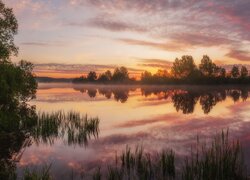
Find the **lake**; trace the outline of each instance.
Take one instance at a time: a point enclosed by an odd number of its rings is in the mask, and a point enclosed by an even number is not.
[[[114,163],[116,154],[120,154],[128,146],[133,149],[137,146],[143,146],[146,152],[157,152],[162,149],[169,148],[173,149],[179,159],[183,158],[189,154],[191,150],[191,146],[197,141],[197,134],[201,140],[207,141],[217,133],[228,129],[230,138],[235,139],[239,139],[243,146],[246,164],[250,168],[250,101],[249,96],[250,86],[149,86],[88,85],[60,83],[40,83],[39,86],[36,99],[31,102],[32,105],[36,105],[37,112],[75,111],[93,118],[98,117],[100,121],[98,133],[90,136],[82,144],[78,141],[73,141],[69,142],[69,137],[67,132],[60,136],[54,136],[47,141],[43,140],[37,141],[33,140],[28,147],[24,149],[20,158],[17,163],[18,170],[18,175],[21,175],[23,170],[28,167],[41,167],[45,164],[51,164],[51,174],[58,179],[67,179],[71,178],[78,179],[82,177],[88,178],[88,174],[94,170],[99,166],[104,167],[108,164]],[[58,131],[63,131],[64,127],[60,127]],[[66,122],[65,126],[69,126]]]

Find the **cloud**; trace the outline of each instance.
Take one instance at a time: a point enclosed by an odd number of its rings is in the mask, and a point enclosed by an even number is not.
[[[47,64],[35,64],[34,72],[43,71],[61,72],[68,73],[86,73],[90,71],[99,71],[105,69],[112,69],[116,67],[113,65],[106,65],[88,64],[62,64],[54,63],[51,63]]]
[[[88,25],[93,26],[91,27],[99,28],[111,31],[118,31],[116,32],[125,31],[143,32],[145,32],[148,30],[145,28],[140,26],[133,23],[129,23],[121,21],[119,21],[112,19],[105,19],[98,17],[89,20]]]
[[[110,65],[92,64],[65,64],[53,63],[49,63],[47,64],[35,64],[34,71],[36,73],[53,73],[72,74],[86,74],[90,71],[95,71],[98,73],[100,73],[107,70],[113,70],[118,66],[116,65]],[[130,68],[129,67],[127,68],[131,74],[139,74],[144,71],[142,69]]]
[[[117,39],[118,41],[131,45],[135,45],[146,46],[156,48],[163,50],[172,51],[182,51],[186,48],[181,44],[178,44],[169,42],[169,43],[156,42],[140,40],[124,38],[120,38],[122,39]]]
[[[199,33],[175,33],[177,34],[173,34],[171,37],[172,40],[178,43],[182,43],[186,45],[187,46],[200,46],[207,47],[221,45],[226,45],[234,42],[234,41],[224,37],[209,35],[211,34]]]
[[[227,54],[226,55],[226,56],[242,61],[250,61],[250,53],[248,51],[233,49]]]
[[[22,42],[21,45],[28,46],[38,46],[43,47],[54,46],[58,47],[59,46],[66,46],[67,43],[63,42],[40,42],[30,41],[28,42]]]
[[[140,59],[137,58],[139,61],[138,65],[137,63],[138,66],[147,67],[162,68],[167,69],[171,68],[173,62],[167,61],[168,60],[156,59],[142,59],[138,58]]]

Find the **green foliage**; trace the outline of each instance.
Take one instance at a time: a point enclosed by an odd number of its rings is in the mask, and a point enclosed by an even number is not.
[[[14,36],[17,32],[18,26],[17,21],[12,11],[12,9],[5,7],[1,0],[0,1],[0,85],[1,89],[0,94],[0,108],[3,106],[7,106],[15,104],[22,103],[26,102],[35,97],[37,85],[32,73],[33,65],[30,63],[22,60],[18,65],[16,65],[9,61],[11,55],[17,54],[17,48],[14,44]]]
[[[14,104],[10,107],[3,106],[0,110],[0,142],[1,146],[0,157],[0,179],[16,179],[16,166],[15,162],[18,161],[21,156],[22,150],[26,147],[30,145],[30,135],[29,133],[36,124],[36,117],[37,119],[36,113],[34,107],[30,107],[24,103],[19,105]]]
[[[18,50],[16,46],[14,44],[14,35],[17,34],[18,26],[17,20],[16,19],[13,13],[12,9],[5,7],[5,6],[1,0],[0,1],[0,61],[8,61],[11,55],[16,55]]]
[[[18,65],[15,65],[11,63],[7,62],[1,62],[0,65],[0,85],[1,89],[0,94],[0,107],[4,105],[8,105],[12,103],[26,102],[34,98],[35,96],[36,91],[37,87],[37,84],[34,77],[32,73],[33,65],[30,63],[25,61],[21,61]]]

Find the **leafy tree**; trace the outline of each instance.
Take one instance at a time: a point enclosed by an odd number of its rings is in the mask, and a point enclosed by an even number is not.
[[[217,68],[216,67],[216,66],[209,57],[210,56],[204,55],[201,61],[201,65],[200,63],[199,68],[203,75],[210,77],[215,74]]]
[[[102,82],[111,81],[112,77],[112,75],[111,71],[107,70],[107,71],[101,74],[100,75],[98,78],[98,80]]]
[[[34,98],[37,88],[37,84],[32,73],[33,65],[30,63],[22,60],[19,64],[13,64],[10,60],[10,56],[17,53],[17,49],[14,43],[14,36],[17,32],[17,21],[11,9],[5,7],[1,0],[0,1],[0,85],[1,89],[0,94],[0,109],[4,106],[12,106],[17,105],[21,102],[22,103]]]
[[[156,76],[161,77],[169,77],[169,74],[167,70],[163,70],[159,69],[156,73]]]
[[[242,78],[246,78],[248,75],[248,71],[246,67],[244,66],[241,67],[240,75]]]
[[[196,68],[196,66],[195,64],[192,56],[185,55],[184,57],[183,55],[181,59],[176,58],[175,62],[174,62],[171,70],[173,75],[174,75],[175,78],[179,78],[179,79],[188,77],[189,76],[193,73]]]
[[[91,70],[88,74],[87,78],[89,82],[90,81],[91,82],[96,80],[97,78],[97,76],[96,72],[92,71]]]
[[[12,9],[5,7],[5,6],[1,0],[0,1],[0,61],[8,61],[11,55],[16,55],[18,50],[18,49],[14,44],[14,35],[16,35],[17,34],[18,26],[17,20],[14,15]]]
[[[17,104],[21,101],[22,102],[26,102],[34,98],[35,98],[36,88],[37,90],[37,84],[34,77],[32,73],[33,67],[34,66],[30,63],[25,61],[21,61],[18,65],[15,65],[11,63],[0,63],[0,73],[1,71],[0,80],[0,85],[1,89],[0,94],[0,104],[3,105]]]
[[[141,81],[146,82],[150,82],[152,78],[152,73],[148,71],[146,71],[142,73],[141,76]]]
[[[231,72],[231,76],[234,78],[238,78],[240,74],[238,66],[235,66],[235,64],[232,68]]]
[[[225,68],[220,67],[219,70],[219,76],[223,78],[227,77],[226,76],[226,72]]]
[[[112,78],[113,81],[117,81],[122,82],[128,80],[129,80],[129,74],[127,68],[122,66],[123,67],[117,68],[119,67],[115,68]]]

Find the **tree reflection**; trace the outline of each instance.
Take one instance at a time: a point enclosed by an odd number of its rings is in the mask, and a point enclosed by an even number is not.
[[[123,89],[119,90],[118,89],[113,91],[114,97],[115,100],[119,102],[124,103],[127,101],[129,95],[129,91],[127,90],[121,90]]]
[[[0,177],[3,179],[15,179],[16,175],[15,173],[16,167],[16,162],[19,161],[23,151],[25,148],[31,145],[31,137],[30,133],[32,129],[36,124],[36,118],[37,118],[34,107],[31,107],[23,103],[24,104],[13,104],[7,107],[3,106],[0,109],[0,145],[1,143],[0,152]]]
[[[226,96],[226,92],[224,91],[220,92],[216,91],[217,92],[206,93],[208,94],[202,94],[200,97],[200,104],[205,114],[208,114],[217,103],[221,101],[225,100]]]
[[[182,111],[184,115],[185,114],[188,114],[193,112],[194,110],[195,105],[198,99],[198,97],[197,95],[193,93],[188,93],[184,92],[182,93],[175,93],[172,97],[172,99],[174,106],[175,107],[177,111]]]
[[[239,101],[241,97],[242,101],[246,101],[248,97],[249,88],[245,88],[241,87],[232,89],[232,87],[224,88],[209,87],[209,89],[202,87],[193,88],[191,87],[182,87],[178,88],[174,87],[154,86],[143,86],[145,87],[140,87],[141,95],[147,98],[150,96],[156,96],[158,100],[172,100],[173,104],[177,111],[181,111],[184,114],[189,114],[194,112],[195,106],[199,101],[204,114],[209,114],[213,108],[219,102],[224,101],[228,96],[235,102]],[[95,89],[92,87],[87,89],[87,91],[82,91],[83,88],[74,89],[82,92],[86,92],[90,97],[94,97],[100,95],[105,97],[109,99],[113,96],[114,100],[118,102],[124,103],[128,101],[129,95],[130,92],[136,90],[136,88],[126,87],[121,88],[110,86],[104,87],[100,87],[96,86]]]
[[[244,89],[241,89],[241,97],[243,101],[246,101],[248,97],[248,90]]]
[[[97,90],[93,88],[87,90],[89,91],[87,92],[90,98],[95,98],[97,93]]]
[[[104,96],[108,99],[110,99],[112,95],[112,91],[110,89],[106,88],[101,88],[98,90],[99,94],[100,94]]]
[[[233,100],[235,102],[239,101],[241,94],[240,90],[229,90],[229,93],[228,94]]]

